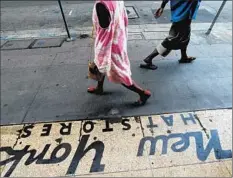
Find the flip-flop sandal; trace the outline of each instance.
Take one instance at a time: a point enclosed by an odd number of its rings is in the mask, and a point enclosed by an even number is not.
[[[151,92],[147,90],[144,91],[144,96],[141,96],[139,100],[133,104],[135,105],[133,106],[141,106],[145,105],[147,101],[151,96]]]
[[[152,70],[156,70],[158,67],[156,65],[152,64],[140,64],[140,68],[148,69]]]
[[[103,94],[103,90],[97,90],[96,87],[89,87],[87,90],[88,93],[99,95]]]
[[[187,59],[181,59],[180,58],[179,63],[190,63],[196,59],[196,57],[191,57]]]

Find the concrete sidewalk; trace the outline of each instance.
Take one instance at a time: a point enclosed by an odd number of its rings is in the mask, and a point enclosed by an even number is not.
[[[218,28],[208,37],[205,36],[203,31],[193,30],[191,42],[189,49],[189,55],[195,55],[197,59],[194,63],[179,65],[177,62],[180,56],[179,51],[173,51],[166,59],[158,58],[156,63],[160,68],[156,71],[151,71],[143,70],[138,67],[142,59],[148,55],[168,32],[163,32],[151,31],[145,34],[145,28],[142,39],[134,38],[130,39],[128,45],[129,56],[131,61],[132,66],[133,78],[141,85],[151,90],[153,95],[146,106],[139,108],[135,108],[131,105],[138,97],[134,94],[124,89],[123,87],[106,82],[105,87],[106,94],[103,96],[97,96],[89,95],[86,91],[87,87],[94,82],[86,79],[88,58],[90,60],[91,46],[91,39],[78,39],[71,43],[64,42],[62,46],[57,48],[44,48],[17,50],[1,50],[2,97],[1,114],[1,125],[70,120],[112,117],[112,113],[116,113],[118,117],[127,116],[138,116],[150,114],[190,111],[206,109],[232,108],[232,45],[230,27],[226,26],[219,29]],[[145,26],[148,30],[154,28],[150,25]],[[133,38],[135,33],[130,33]]]
[[[105,95],[101,96],[89,95],[86,91],[87,87],[95,82],[86,78],[88,61],[91,57],[91,38],[79,39],[70,43],[64,42],[61,47],[14,50],[1,50],[1,127],[0,168],[1,176],[24,177],[44,176],[99,177],[109,176],[146,177],[175,177],[179,176],[196,177],[232,177],[232,56],[232,29],[227,24],[223,27],[218,26],[209,37],[204,36],[203,26],[196,26],[192,33],[192,37],[188,53],[197,57],[196,61],[191,64],[177,64],[180,57],[179,51],[174,51],[165,59],[159,57],[154,61],[160,68],[155,71],[142,70],[138,67],[143,58],[148,55],[167,33],[168,25],[164,26],[165,31],[159,30],[152,25],[145,26],[140,30],[141,26],[131,26],[130,39],[128,43],[128,49],[132,67],[133,77],[139,84],[151,90],[153,95],[146,106],[137,109],[131,105],[137,98],[135,94],[128,91],[119,85],[105,83]],[[39,45],[43,45],[43,40],[29,42],[25,40],[23,44]],[[2,48],[11,46],[4,43]]]

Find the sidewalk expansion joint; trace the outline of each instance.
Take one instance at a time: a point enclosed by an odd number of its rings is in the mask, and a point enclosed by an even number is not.
[[[18,132],[17,137],[14,144],[12,148],[14,149],[16,145],[17,145],[20,138],[21,138],[21,134],[24,129],[25,125],[25,123],[22,128],[22,129],[16,131]],[[0,175],[1,175],[7,165],[4,165],[0,170]],[[10,154],[8,154],[7,157],[8,160],[10,158]]]
[[[144,129],[142,125],[141,117],[135,117],[135,121],[137,122],[137,119],[139,121],[142,133],[143,137],[145,137]]]
[[[198,122],[202,129],[205,133],[205,135],[206,135],[209,140],[210,138],[210,137],[208,133],[207,134],[207,129],[204,127],[199,118],[197,115],[197,114],[194,113],[194,116],[195,118]]]
[[[18,141],[21,137],[22,131],[24,130],[25,126],[25,125],[24,123],[22,129],[18,130],[17,132],[18,132],[16,140],[13,146],[14,149],[16,145],[17,145]]]
[[[230,171],[229,169],[226,165],[225,167],[226,169],[229,174],[232,175],[231,169]]]
[[[79,137],[79,143],[81,141],[82,133],[83,126],[83,122],[82,120],[80,125],[82,126],[80,126]]]

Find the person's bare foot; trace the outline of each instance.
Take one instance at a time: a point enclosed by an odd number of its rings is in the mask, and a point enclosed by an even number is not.
[[[103,94],[103,88],[91,87],[90,86],[87,90],[88,93],[99,95]]]
[[[195,60],[196,60],[196,57],[188,57],[184,58],[181,58],[179,61],[179,63],[190,63]]]

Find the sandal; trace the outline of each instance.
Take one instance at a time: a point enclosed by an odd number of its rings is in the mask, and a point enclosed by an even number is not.
[[[143,95],[139,97],[141,98],[136,102],[133,104],[136,106],[141,106],[145,105],[147,101],[151,96],[151,92],[149,90],[145,90]]]
[[[99,89],[95,87],[89,87],[87,90],[88,93],[99,95],[103,94],[103,89]]]
[[[152,70],[156,70],[158,67],[151,62],[151,60],[150,60],[147,58],[143,60],[145,63],[146,64],[140,64],[140,68],[142,68]]]
[[[148,64],[140,64],[140,68],[148,69],[152,70],[156,70],[158,67],[156,65],[147,63]]]
[[[195,60],[196,60],[196,57],[189,57],[185,59],[184,57],[182,60],[182,57],[179,61],[179,63],[190,63]]]

